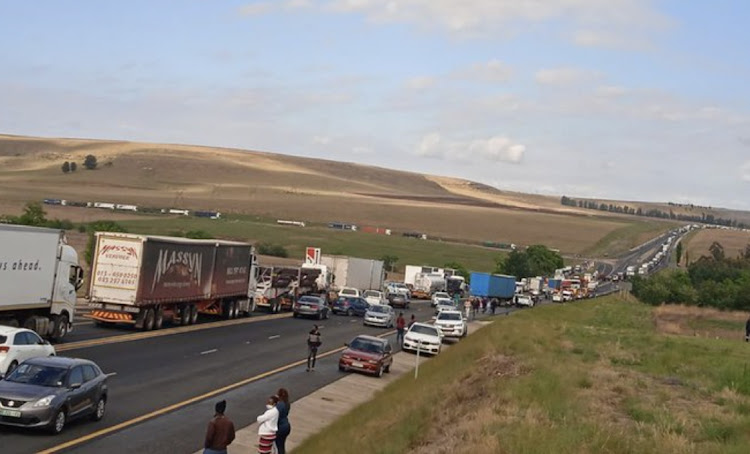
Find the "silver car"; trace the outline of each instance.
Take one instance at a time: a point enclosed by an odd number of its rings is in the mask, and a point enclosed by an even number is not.
[[[376,326],[388,328],[393,328],[395,321],[395,313],[392,307],[388,305],[371,305],[365,314],[363,324],[371,326]]]
[[[105,413],[108,392],[107,377],[95,363],[86,360],[60,357],[40,357],[27,360],[22,363],[0,383],[0,424],[5,425],[30,428],[45,428],[54,434],[61,433],[68,421],[83,417],[89,417],[95,421],[101,420]]]

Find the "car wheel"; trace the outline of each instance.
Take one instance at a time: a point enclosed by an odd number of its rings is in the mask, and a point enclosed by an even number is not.
[[[14,362],[11,362],[6,371],[6,376],[10,375],[17,367],[18,366],[18,362],[16,361],[12,361]]]
[[[347,369],[343,366],[339,365],[338,368],[340,372],[347,372]]]
[[[52,421],[49,429],[54,435],[60,434],[63,430],[67,421],[65,410],[59,409]]]
[[[384,372],[386,373],[390,373],[390,365],[384,367]]]
[[[376,374],[377,377],[380,378],[382,377],[384,372],[384,368],[382,366],[377,369]]]
[[[320,311],[318,314],[318,320],[322,320],[324,319],[323,312],[324,311]]]
[[[294,318],[298,318],[299,314],[297,312],[293,312],[293,316]]]
[[[346,311],[346,315],[350,317],[354,315],[354,313],[352,309],[349,309]]]
[[[106,400],[104,397],[100,397],[95,408],[95,410],[91,417],[92,421],[100,421],[104,416],[106,409]]]
[[[328,310],[326,310],[325,313],[325,317],[324,317],[326,320],[329,319],[330,315],[330,311]]]

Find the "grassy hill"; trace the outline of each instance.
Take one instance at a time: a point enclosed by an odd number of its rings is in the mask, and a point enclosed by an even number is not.
[[[715,312],[699,315],[696,308],[662,310],[614,297],[567,305],[549,305],[503,317],[421,367],[418,381],[407,375],[385,389],[376,398],[339,419],[331,428],[305,442],[294,452],[440,453],[467,452],[484,454],[509,453],[745,453],[750,442],[750,367],[746,343],[742,342],[744,314],[712,321]]]
[[[338,221],[389,228],[398,231],[419,231],[432,236],[471,242],[491,241],[526,245],[542,243],[569,253],[579,253],[592,250],[614,252],[634,246],[644,237],[644,219],[561,206],[558,198],[501,191],[481,184],[459,179],[430,176],[369,166],[261,152],[194,146],[72,139],[50,139],[0,135],[0,214],[18,214],[26,201],[53,198],[92,202],[96,201],[162,207],[218,210],[226,214],[246,215],[272,222],[280,218],[323,224]],[[85,221],[108,217],[133,219],[133,215],[63,207],[48,208],[50,216]],[[98,170],[84,170],[81,165],[87,154],[95,154],[99,163]],[[79,169],[76,173],[63,174],[61,167],[65,161],[77,161]],[[650,223],[648,235],[669,228],[669,223]],[[610,249],[606,238],[616,239]]]

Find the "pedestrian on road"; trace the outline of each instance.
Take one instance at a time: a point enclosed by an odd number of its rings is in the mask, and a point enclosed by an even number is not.
[[[416,319],[414,314],[412,314],[410,318],[409,327],[410,328],[415,322],[416,324]]]
[[[285,442],[291,431],[291,426],[288,417],[290,410],[289,394],[285,388],[280,388],[277,392],[276,396],[279,400],[276,407],[279,412],[278,428],[275,442],[277,454],[286,454],[285,446]]]
[[[215,417],[209,422],[204,443],[204,454],[227,454],[227,445],[230,445],[235,438],[235,429],[231,420],[224,415],[226,408],[226,401],[223,400],[215,404]]]
[[[397,342],[399,346],[403,346],[406,322],[403,316],[403,312],[400,312],[398,317],[396,321],[397,333]]]
[[[493,298],[490,303],[492,315],[495,315],[495,312],[498,304],[498,300],[495,298]]]
[[[479,309],[480,304],[479,299],[475,297],[476,298],[472,298],[472,317],[475,318],[477,313]]]
[[[466,299],[464,303],[465,315],[467,320],[469,320],[471,315],[472,308],[472,304],[471,299]]]
[[[256,418],[259,425],[258,430],[259,437],[258,454],[271,454],[273,450],[275,440],[278,429],[279,412],[276,406],[279,400],[277,396],[270,396],[266,405],[266,411],[261,415]]]
[[[317,353],[320,346],[322,344],[321,339],[321,335],[319,330],[318,325],[314,325],[313,329],[309,333],[307,341],[308,347],[307,372],[314,370],[316,363]]]
[[[745,338],[746,342],[750,342],[750,319],[749,317],[746,323],[746,334]]]

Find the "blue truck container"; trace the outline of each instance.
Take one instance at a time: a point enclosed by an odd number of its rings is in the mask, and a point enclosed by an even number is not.
[[[472,272],[470,278],[470,292],[472,296],[506,299],[510,299],[514,296],[516,287],[516,277],[510,276],[476,272]]]
[[[563,279],[548,279],[548,288],[556,290],[561,288],[562,280]]]

